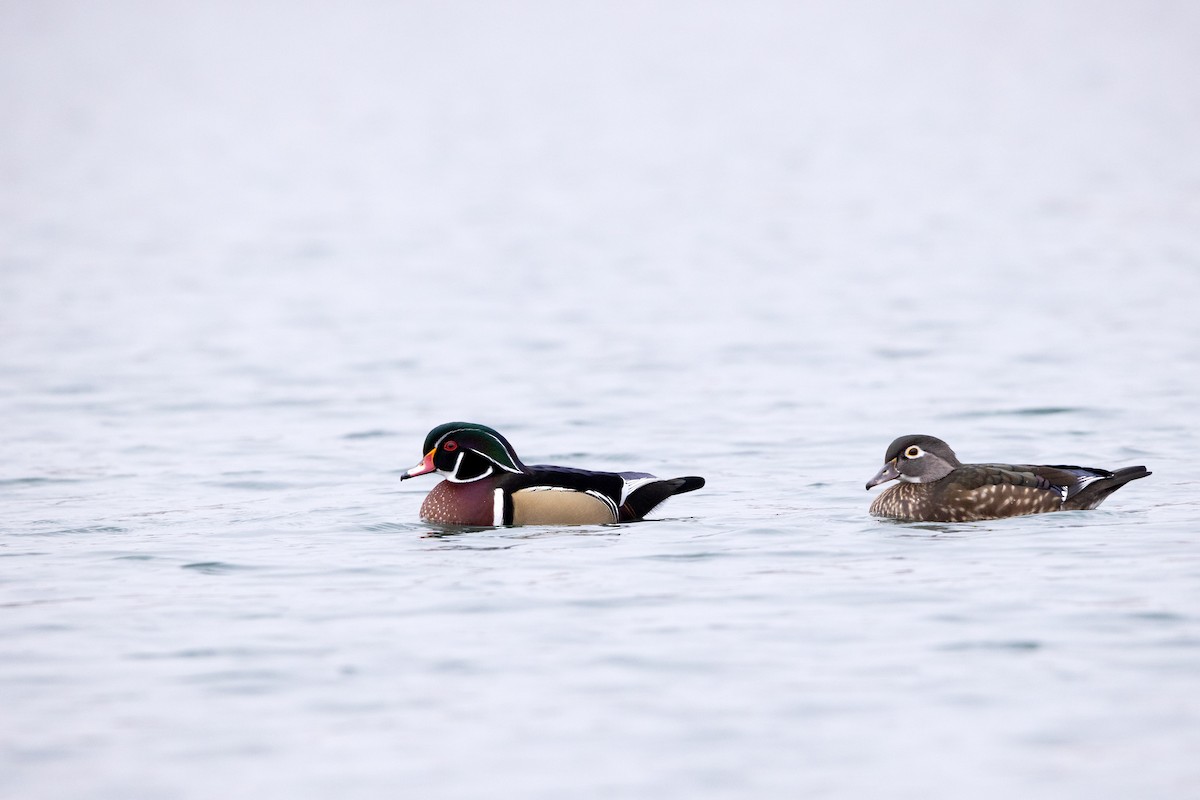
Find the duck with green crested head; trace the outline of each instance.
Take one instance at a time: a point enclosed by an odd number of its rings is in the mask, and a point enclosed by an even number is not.
[[[666,479],[639,472],[602,472],[548,465],[525,466],[505,437],[492,428],[477,423],[449,422],[431,429],[423,444],[424,459],[403,474],[401,480],[436,472],[444,478],[426,497],[420,510],[421,519],[435,523],[477,526],[564,524],[599,524],[640,520],[669,497],[702,488],[705,479],[694,476]]]

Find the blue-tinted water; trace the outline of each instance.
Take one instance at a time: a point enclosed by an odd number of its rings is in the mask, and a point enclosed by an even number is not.
[[[555,3],[387,5],[44,3],[0,9],[0,795],[23,798],[380,797],[1185,797],[1200,782],[1200,509],[1196,478],[1200,271],[1200,17],[1187,3],[809,6],[659,3],[572,9]],[[452,419],[474,419],[504,430],[527,461],[707,476],[707,489],[670,501],[647,524],[441,533],[416,520],[431,479],[398,482],[431,426]],[[945,437],[964,459],[1149,466],[1155,476],[1124,488],[1099,510],[971,525],[904,525],[869,519],[864,488],[892,437],[913,431]]]

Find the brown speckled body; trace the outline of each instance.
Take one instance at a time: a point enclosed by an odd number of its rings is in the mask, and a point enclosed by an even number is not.
[[[435,486],[425,498],[420,509],[420,516],[423,520],[436,523],[481,526],[490,526],[494,524],[494,505],[493,482],[486,480],[464,483],[459,483],[443,480]]]
[[[871,505],[870,514],[907,520],[941,522],[965,522],[1058,511],[1063,509],[1062,496],[1056,491],[1035,486],[1003,482],[990,483],[970,488],[956,481],[953,475],[932,483],[899,483],[882,492]]]

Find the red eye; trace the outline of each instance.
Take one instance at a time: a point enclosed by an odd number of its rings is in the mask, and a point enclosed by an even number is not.
[[[443,449],[448,452],[452,452],[457,449],[457,443],[452,440],[444,442]]]

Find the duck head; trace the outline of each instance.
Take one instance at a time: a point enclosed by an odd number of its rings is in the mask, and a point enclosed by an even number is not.
[[[866,485],[867,489],[892,480],[914,483],[925,483],[939,480],[961,465],[953,450],[942,440],[928,435],[907,435],[894,440],[885,452],[885,465]]]
[[[499,471],[522,473],[524,468],[508,441],[496,431],[479,423],[452,422],[439,425],[430,431],[423,444],[424,457],[422,461],[409,469],[401,476],[401,480],[436,472],[453,483],[467,483],[483,479]]]

